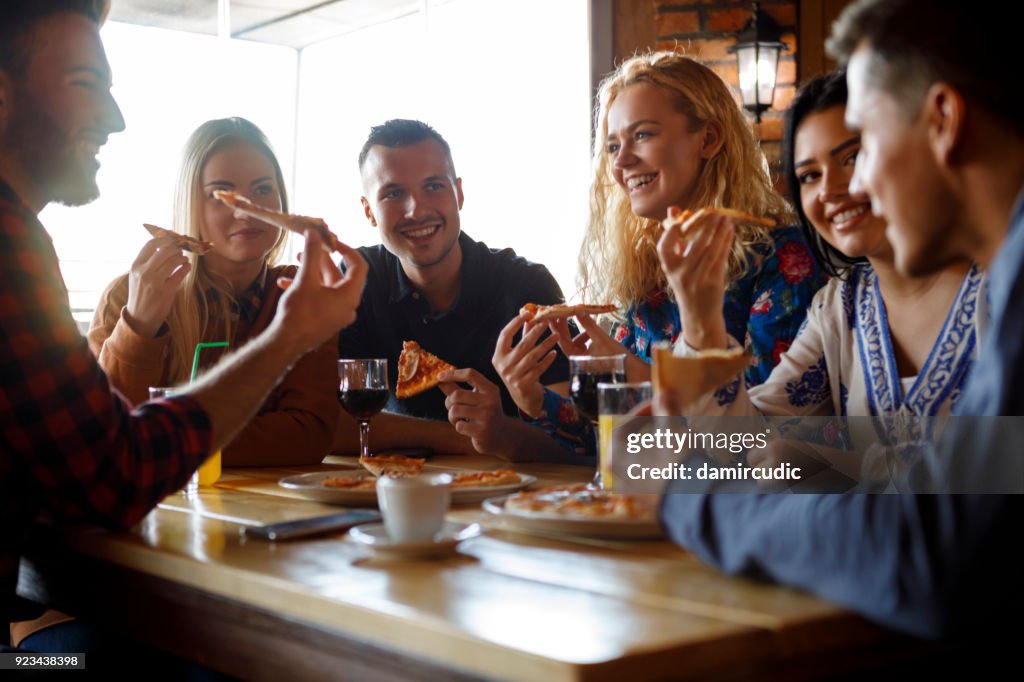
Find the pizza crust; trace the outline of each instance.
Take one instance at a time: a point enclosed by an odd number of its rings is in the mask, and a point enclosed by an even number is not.
[[[490,487],[519,484],[521,479],[518,473],[512,470],[504,469],[489,471],[469,471],[453,474],[452,487]]]
[[[251,201],[243,195],[227,190],[214,190],[212,195],[226,205],[242,213],[272,225],[303,235],[308,230],[316,231],[325,244],[325,248],[332,251],[339,251],[341,242],[322,219],[286,213],[266,208]]]
[[[698,219],[707,214],[715,214],[730,218],[737,223],[757,225],[768,228],[776,227],[776,219],[769,217],[760,217],[740,210],[718,207],[720,208],[701,208],[696,211],[684,210],[665,219],[662,224],[665,229],[670,229],[678,225],[685,234]]]
[[[360,456],[359,463],[375,477],[385,476],[409,476],[418,475],[422,470],[425,460],[420,458],[412,458],[399,455],[377,455],[368,457]]]
[[[143,226],[153,238],[171,238],[174,242],[175,246],[183,250],[195,253],[200,256],[206,254],[214,248],[214,243],[197,239],[152,224],[144,223]]]
[[[594,315],[614,312],[618,308],[611,304],[579,304],[575,305],[557,304],[548,306],[531,303],[527,303],[520,309],[520,313],[526,315],[526,321],[537,322],[553,319],[573,317],[581,314]]]

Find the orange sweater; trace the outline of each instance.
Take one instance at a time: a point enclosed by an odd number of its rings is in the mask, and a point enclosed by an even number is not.
[[[335,337],[299,360],[270,395],[256,416],[222,452],[224,466],[266,466],[319,463],[331,448],[339,412],[337,397],[337,342]],[[101,297],[88,334],[89,345],[112,384],[134,404],[148,400],[148,387],[167,385],[169,334],[163,332],[152,338],[137,334],[125,319],[124,312],[128,294],[127,274],[111,283]],[[230,348],[237,348],[266,328],[272,319],[282,292],[275,282],[279,276],[295,276],[296,266],[276,266],[267,271],[263,302],[251,325],[240,325]],[[211,348],[203,353],[203,365],[208,366],[218,359],[223,349]]]

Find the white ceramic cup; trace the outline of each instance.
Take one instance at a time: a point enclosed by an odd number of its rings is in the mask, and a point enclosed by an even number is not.
[[[443,527],[446,512],[450,505],[450,487],[452,479],[449,474],[440,473],[406,477],[395,477],[383,476],[377,480],[377,495],[385,526],[390,540],[397,543],[430,541]]]

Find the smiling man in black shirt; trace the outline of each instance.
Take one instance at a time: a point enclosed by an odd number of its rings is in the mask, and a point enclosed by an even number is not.
[[[390,386],[394,389],[403,341],[412,340],[462,370],[455,375],[471,388],[458,391],[453,383],[407,399],[391,398],[381,422],[376,422],[373,435],[376,447],[415,444],[452,449],[452,442],[436,424],[424,424],[422,420],[451,420],[457,433],[471,438],[474,449],[511,458],[542,455],[552,449],[542,433],[519,420],[517,409],[491,363],[498,334],[526,302],[550,304],[564,301],[559,285],[543,265],[531,263],[509,249],[495,250],[460,231],[460,212],[464,199],[461,179],[456,175],[449,146],[438,132],[421,121],[396,119],[373,128],[358,157],[363,185],[362,205],[369,223],[379,229],[383,244],[359,249],[370,265],[370,274],[355,324],[341,332],[338,351],[343,358],[387,357]],[[541,379],[546,385],[568,380],[566,359],[559,356]],[[354,424],[345,418],[341,438],[354,443]],[[446,405],[446,394],[449,406],[460,405],[455,416]]]

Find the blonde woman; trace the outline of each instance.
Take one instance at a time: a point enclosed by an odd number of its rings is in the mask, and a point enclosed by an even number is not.
[[[751,386],[764,381],[799,330],[808,304],[825,280],[798,227],[787,227],[793,219],[783,199],[773,190],[764,159],[751,128],[722,79],[699,62],[669,51],[629,58],[600,86],[589,221],[580,254],[581,297],[585,302],[615,302],[622,310],[609,335],[590,316],[577,316],[585,332],[573,339],[565,322],[552,325],[557,334],[540,342],[543,329],[531,329],[517,347],[499,343],[494,362],[525,416],[539,420],[544,427],[557,429],[575,418],[565,399],[533,380],[554,358],[555,335],[566,354],[610,354],[627,350],[629,380],[648,380],[651,347],[654,342],[684,339],[692,348],[718,347],[726,332],[744,344],[754,359],[745,376]],[[669,207],[694,210],[706,207],[726,207],[775,218],[782,227],[770,229],[748,225],[730,225],[728,220],[712,216],[702,219],[695,230],[694,247],[728,257],[701,259],[679,277],[685,296],[674,294],[659,264],[657,246]],[[724,319],[724,331],[705,322]],[[522,317],[510,321],[509,329],[522,324]]]
[[[211,196],[214,189],[231,189],[266,207],[287,211],[287,200],[280,166],[264,134],[252,123],[240,117],[207,121],[193,133],[186,145],[175,197],[173,227],[177,232],[214,243],[214,250],[202,256],[182,252],[164,237],[146,242],[128,273],[113,281],[102,295],[88,334],[89,344],[112,383],[135,404],[147,399],[148,386],[170,386],[188,381],[196,343],[229,340],[231,348],[237,348],[270,324],[282,292],[276,280],[293,275],[297,267],[276,265],[285,245],[281,229],[236,214]],[[225,466],[318,463],[331,447],[338,414],[336,338],[300,360],[267,400],[257,417],[222,451]],[[202,367],[215,363],[225,350],[213,347],[202,352]]]

